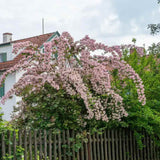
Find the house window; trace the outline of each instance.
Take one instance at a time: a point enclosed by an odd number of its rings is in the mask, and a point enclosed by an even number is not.
[[[0,98],[4,96],[5,92],[5,83],[3,83],[0,87]],[[0,78],[1,80],[1,75],[4,73],[0,72]]]
[[[0,62],[5,62],[7,59],[7,54],[5,53],[0,53]]]
[[[0,88],[0,97],[3,97],[4,95],[5,89],[5,85],[3,84]]]

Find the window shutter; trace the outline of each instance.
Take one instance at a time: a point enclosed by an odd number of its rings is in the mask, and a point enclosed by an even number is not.
[[[56,52],[55,54],[55,58],[57,59],[58,58],[58,54]]]
[[[7,60],[7,54],[5,53],[1,54],[3,55],[3,62],[6,62]]]
[[[4,83],[0,88],[0,97],[3,97],[4,95],[4,88],[5,90],[4,86],[5,88]]]

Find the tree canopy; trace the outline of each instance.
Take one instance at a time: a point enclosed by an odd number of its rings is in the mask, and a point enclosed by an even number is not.
[[[150,29],[151,34],[154,35],[159,33],[160,31],[160,23],[156,23],[158,24],[150,24],[148,25],[148,29]],[[160,0],[158,0],[158,4],[160,4]]]

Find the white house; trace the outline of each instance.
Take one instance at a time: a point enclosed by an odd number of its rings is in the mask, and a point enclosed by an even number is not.
[[[37,44],[39,48],[43,48],[43,43],[51,40],[58,36],[60,36],[60,35],[57,30],[56,32],[49,33],[41,35],[23,39],[13,41],[12,38],[12,34],[10,33],[4,33],[3,36],[3,43],[0,43],[0,75],[8,69],[15,65],[21,58],[21,55],[16,55],[13,53],[12,52],[13,44],[15,43],[27,41],[31,41],[32,43]],[[20,72],[15,72],[14,74],[8,75],[3,86],[1,87],[0,88],[0,99],[6,92],[12,88],[13,84],[17,82],[18,80],[22,75],[22,73]],[[18,97],[14,96],[12,98],[7,100],[4,106],[0,102],[0,106],[2,109],[2,111],[4,114],[2,118],[5,120],[9,120],[11,119],[10,114],[11,114],[13,110],[13,106],[15,106],[19,99]]]

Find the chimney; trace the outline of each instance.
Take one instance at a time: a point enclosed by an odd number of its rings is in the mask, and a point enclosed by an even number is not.
[[[12,33],[3,33],[3,43],[11,42],[12,40]]]

